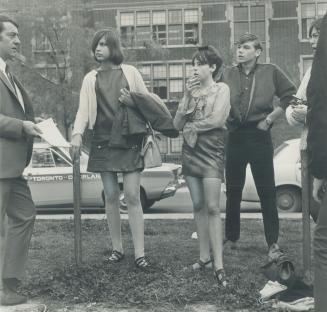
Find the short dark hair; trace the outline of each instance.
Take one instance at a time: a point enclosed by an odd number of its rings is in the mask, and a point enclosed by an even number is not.
[[[9,17],[4,15],[0,15],[0,33],[2,33],[4,29],[4,24],[5,22],[9,22],[11,23],[18,28],[18,24],[12,19]]]
[[[123,62],[124,58],[122,51],[119,35],[117,31],[115,29],[111,28],[106,28],[108,29],[103,29],[96,32],[94,35],[92,42],[91,48],[94,55],[95,60],[98,61],[96,57],[95,56],[95,51],[98,44],[100,40],[104,37],[106,41],[106,45],[107,45],[110,51],[109,59],[112,63],[116,65],[120,65]]]
[[[315,20],[311,23],[309,30],[309,37],[313,36],[312,35],[313,29],[316,29],[319,33],[320,31],[320,30],[322,22],[322,18],[319,18]]]
[[[260,40],[259,37],[253,34],[249,33],[244,33],[246,34],[241,35],[238,41],[237,40],[237,44],[243,44],[247,42],[252,42],[254,43],[254,47],[257,51],[259,48],[262,52],[263,50],[263,48]]]
[[[223,61],[220,55],[220,54],[213,46],[209,45],[210,46],[199,47],[197,52],[195,52],[192,58],[192,64],[194,67],[194,63],[196,59],[201,65],[208,64],[209,66],[216,65],[216,68],[212,74],[213,77],[215,77],[219,71],[219,70],[223,63]]]

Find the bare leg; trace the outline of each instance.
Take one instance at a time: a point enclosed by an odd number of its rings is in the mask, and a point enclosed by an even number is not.
[[[113,249],[123,253],[121,227],[119,196],[119,186],[117,177],[117,173],[109,172],[105,172],[101,174],[102,180],[106,197],[105,203],[105,207],[108,225],[112,243]]]
[[[141,175],[139,171],[127,173],[123,174],[124,184],[124,190],[125,198],[128,210],[129,222],[132,234],[133,241],[134,245],[135,255],[135,259],[139,258],[144,256],[144,224],[143,213],[141,204],[140,199],[140,179]]]
[[[223,252],[222,225],[222,221],[221,223],[219,204],[220,198],[221,184],[221,180],[217,178],[204,178],[203,181],[204,196],[206,204],[206,211],[208,215],[208,224],[210,241],[212,249],[214,259],[214,263],[215,271],[223,268],[223,257],[222,250]]]
[[[194,217],[197,228],[197,232],[198,236],[200,252],[200,261],[207,262],[210,258],[209,232],[208,227],[208,215],[205,208],[204,196],[204,192],[203,188],[202,179],[190,176],[186,176],[185,178],[188,186],[193,204]]]

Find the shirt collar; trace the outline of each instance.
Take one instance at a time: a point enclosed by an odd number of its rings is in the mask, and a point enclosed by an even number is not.
[[[0,57],[0,69],[4,74],[5,72],[5,70],[7,65],[5,61]]]
[[[247,74],[244,72],[241,64],[238,64],[237,66],[239,69],[240,73],[244,74],[245,75],[250,75],[254,73],[257,68],[258,64],[257,62],[256,62],[248,74]]]

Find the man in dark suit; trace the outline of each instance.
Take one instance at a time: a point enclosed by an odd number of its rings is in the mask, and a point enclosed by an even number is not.
[[[0,278],[2,285],[0,300],[0,305],[13,305],[25,302],[27,298],[17,293],[17,287],[24,274],[30,240],[32,235],[35,217],[35,208],[27,182],[22,176],[23,170],[28,164],[31,158],[33,143],[33,137],[38,136],[41,132],[34,122],[34,113],[29,99],[23,87],[11,73],[6,62],[15,58],[20,45],[18,34],[18,25],[12,20],[4,16],[0,16],[0,244]],[[8,222],[5,223],[6,215]]]
[[[320,203],[320,207],[317,222],[314,233],[313,247],[314,253],[314,290],[315,312],[327,312],[327,298],[326,294],[327,290],[327,192],[326,190],[327,180],[327,90],[326,86],[327,76],[327,13],[322,20],[319,37],[311,71],[311,74],[307,89],[308,110],[307,119],[308,130],[307,143],[307,147],[309,159],[309,170],[314,178],[313,185],[313,196],[316,201]]]

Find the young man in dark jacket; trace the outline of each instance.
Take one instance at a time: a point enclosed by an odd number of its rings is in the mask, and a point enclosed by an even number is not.
[[[307,118],[308,130],[307,144],[309,160],[309,167],[310,173],[314,176],[313,189],[313,198],[320,203],[320,209],[314,235],[314,288],[315,312],[322,312],[327,310],[327,298],[326,294],[327,288],[327,193],[325,189],[327,178],[327,87],[326,89],[327,74],[327,13],[324,17],[321,25],[320,34],[311,72],[311,76],[309,81],[307,90],[308,108]]]
[[[250,34],[245,34],[239,39],[236,53],[238,65],[227,69],[223,75],[222,80],[229,85],[231,94],[231,111],[228,124],[229,130],[226,154],[226,187],[227,193],[226,212],[225,243],[232,248],[236,248],[236,243],[240,236],[240,206],[246,174],[246,167],[249,163],[261,203],[266,240],[269,248],[268,255],[269,261],[281,255],[277,242],[279,231],[279,224],[276,200],[273,160],[273,148],[270,131],[274,121],[282,115],[296,91],[295,86],[283,72],[274,64],[258,64],[258,59],[262,51],[262,46],[257,36]],[[280,104],[274,108],[273,103],[274,95],[280,99]]]

